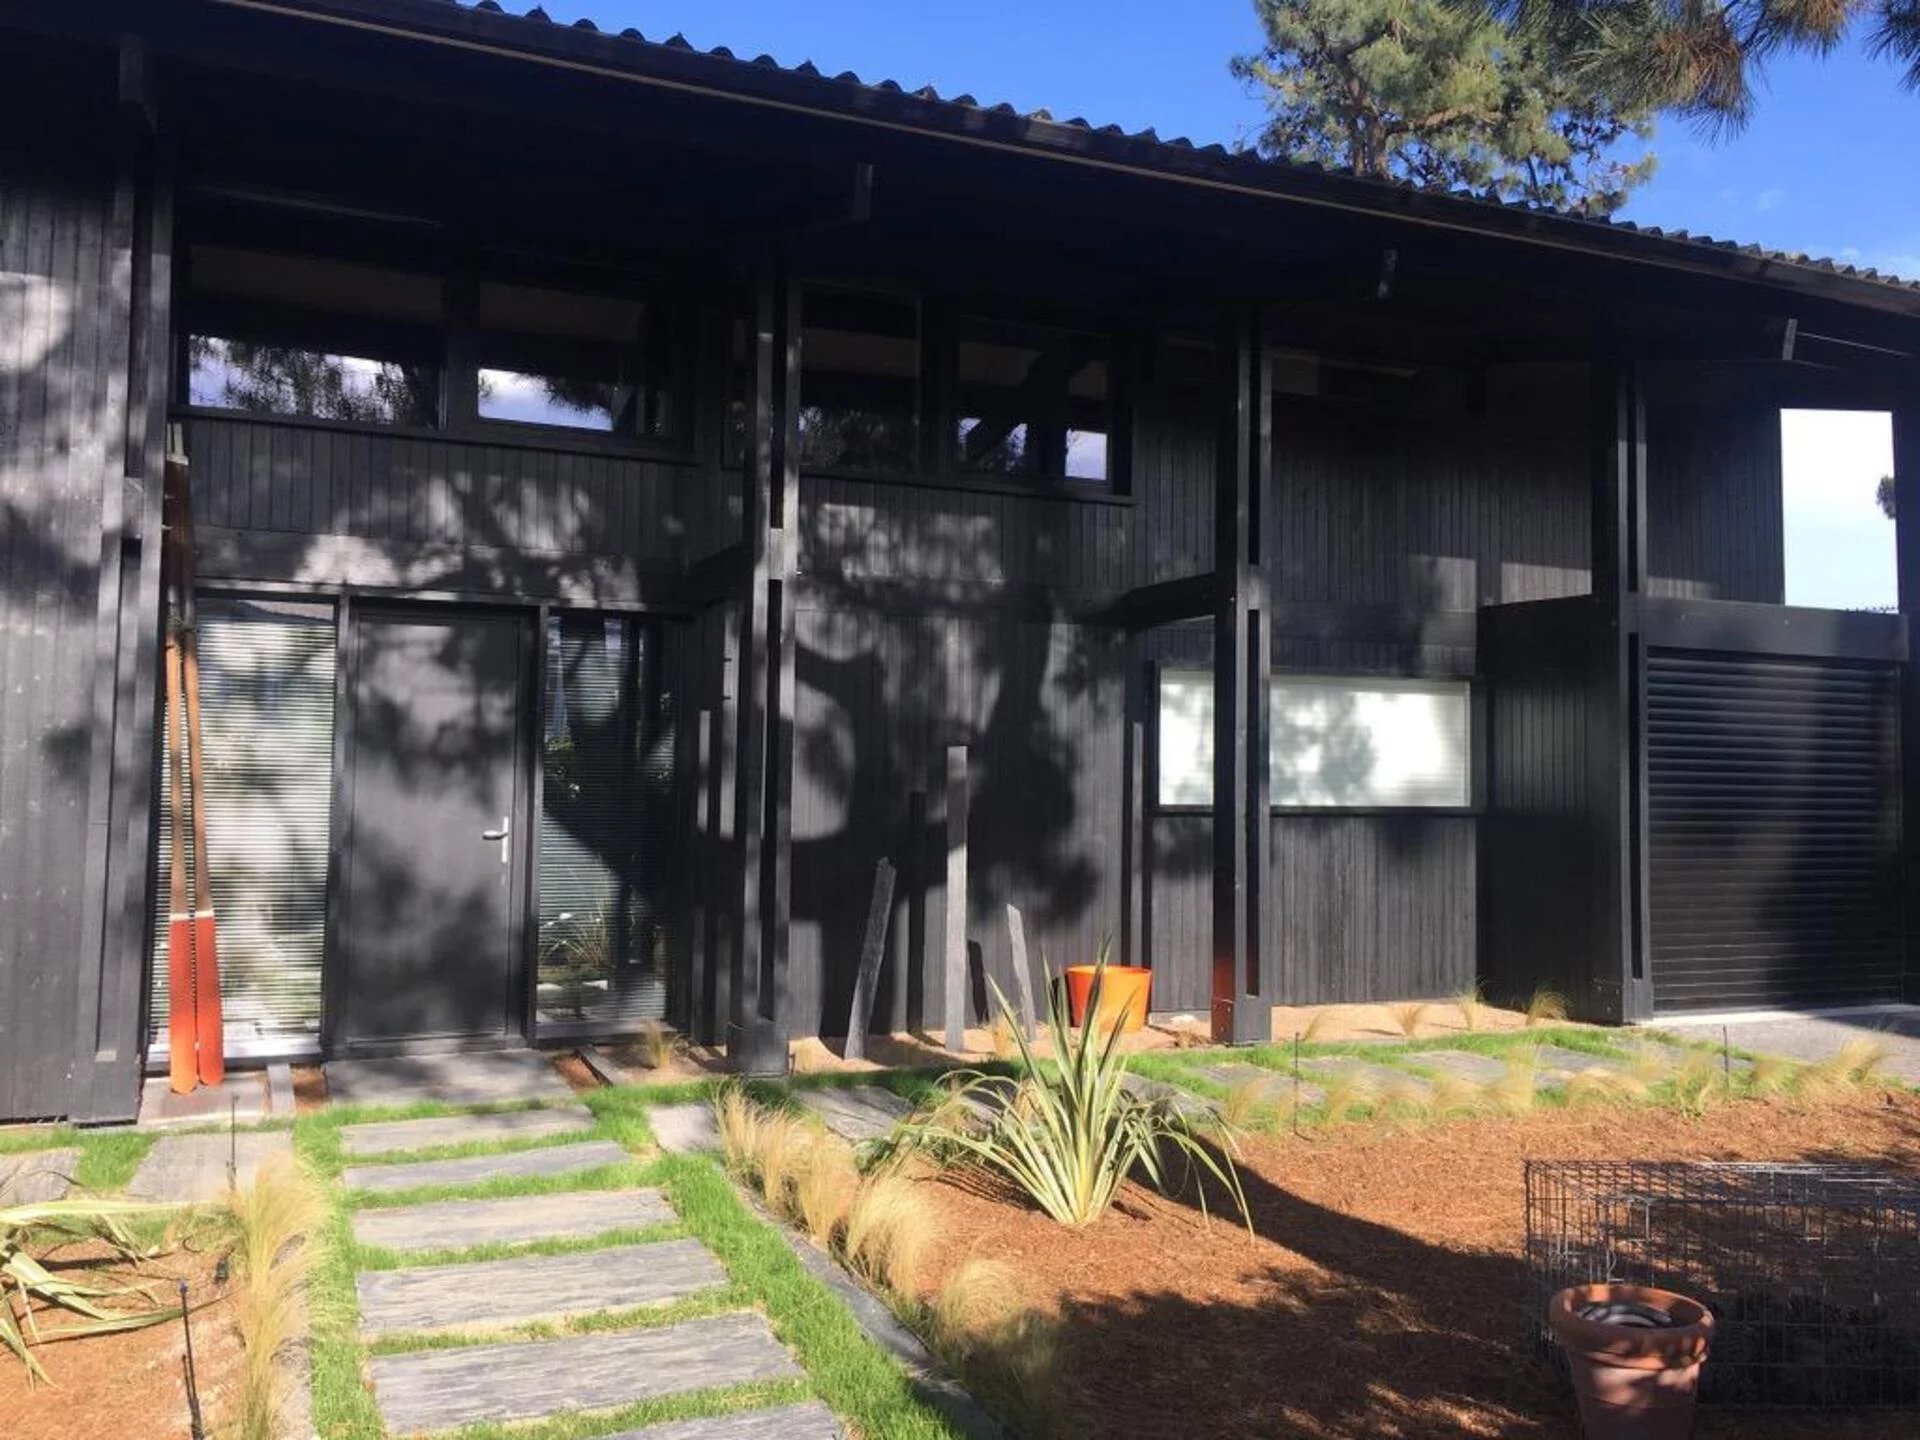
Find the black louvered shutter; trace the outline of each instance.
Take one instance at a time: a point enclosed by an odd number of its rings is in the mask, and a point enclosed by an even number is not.
[[[1647,664],[1651,959],[1656,1010],[1670,1012],[1898,1000],[1901,992],[1901,923],[1897,877],[1899,838],[1896,691],[1888,666],[1654,651]]]

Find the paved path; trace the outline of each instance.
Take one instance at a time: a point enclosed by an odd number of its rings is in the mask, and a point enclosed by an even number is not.
[[[562,1191],[558,1193],[359,1209],[351,1220],[356,1242],[402,1253],[557,1241],[598,1243],[600,1247],[467,1260],[448,1254],[446,1263],[366,1270],[356,1277],[360,1333],[388,1343],[366,1366],[387,1432],[397,1440],[475,1424],[537,1421],[572,1412],[605,1412],[651,1400],[758,1382],[798,1380],[803,1373],[758,1312],[734,1311],[684,1321],[546,1338],[514,1338],[515,1327],[628,1311],[711,1295],[726,1284],[726,1271],[701,1242],[687,1237],[634,1242],[633,1231],[670,1222],[675,1213],[656,1190]],[[534,1111],[549,1121],[480,1115],[343,1127],[342,1150],[357,1155],[403,1155],[446,1144],[508,1146],[557,1137],[562,1143],[435,1161],[398,1160],[347,1167],[341,1182],[356,1190],[393,1192],[425,1185],[476,1186],[505,1175],[566,1178],[631,1157],[608,1139],[579,1138],[573,1113]],[[615,1440],[833,1440],[844,1433],[829,1410],[812,1401],[641,1428]],[[428,1343],[430,1335],[454,1333],[472,1341],[446,1348]],[[546,1128],[556,1115],[569,1121],[565,1130]]]
[[[1863,1037],[1884,1045],[1888,1053],[1883,1069],[1886,1073],[1920,1085],[1920,1006],[1889,1006],[1865,1010],[1730,1021],[1724,1026],[1733,1047],[1811,1062],[1830,1059],[1847,1041]],[[1720,1023],[1694,1024],[1684,1023],[1665,1026],[1675,1036],[1718,1044],[1723,1029]]]
[[[549,1054],[531,1049],[475,1053],[329,1062],[325,1068],[329,1097],[334,1104],[402,1105],[430,1099],[458,1106],[533,1100],[567,1101],[574,1093],[552,1065]]]
[[[647,1113],[648,1122],[660,1147],[669,1153],[684,1154],[718,1149],[720,1145],[717,1125],[711,1103],[703,1101],[651,1107]]]
[[[171,1135],[158,1139],[138,1168],[127,1190],[132,1198],[162,1202],[200,1204],[218,1199],[228,1188],[230,1162],[234,1168],[234,1180],[242,1189],[250,1185],[261,1163],[271,1157],[292,1155],[292,1137],[287,1131],[228,1134]]]

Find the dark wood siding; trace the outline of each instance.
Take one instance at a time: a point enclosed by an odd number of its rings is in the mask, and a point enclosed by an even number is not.
[[[66,55],[27,44],[0,58],[0,130],[39,138],[0,159],[0,1033],[0,1119],[63,1115],[84,1119],[130,1119],[137,1089],[147,806],[141,715],[151,701],[154,622],[150,534],[136,476],[156,457],[133,315],[143,335],[164,322],[165,258],[140,244],[142,215],[165,217],[164,196],[135,211],[140,182],[127,157],[90,140],[86,115],[110,112],[111,56]],[[116,747],[116,714],[129,742]]]
[[[950,743],[970,746],[969,931],[989,974],[1012,994],[1004,904],[1022,907],[1036,979],[1042,950],[1053,969],[1090,960],[1101,935],[1120,932],[1122,642],[1108,631],[1046,621],[811,610],[799,613],[793,819],[792,1011],[795,1034],[844,1032],[875,862],[885,855],[900,868],[889,955],[878,994],[875,1028],[944,1024],[940,979],[945,910],[944,751]],[[975,1017],[985,1014],[981,982],[971,988]]]
[[[1648,593],[1656,596],[1747,601],[1778,605],[1784,600],[1784,526],[1779,410],[1768,405],[1742,408],[1658,407],[1650,408],[1647,487]]]

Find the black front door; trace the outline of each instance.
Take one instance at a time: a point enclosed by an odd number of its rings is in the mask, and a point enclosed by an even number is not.
[[[498,1041],[520,1030],[515,939],[523,836],[521,772],[525,635],[522,622],[508,616],[423,608],[355,609],[351,647],[351,731],[342,984],[336,1040],[346,1049],[374,1049],[428,1041]]]

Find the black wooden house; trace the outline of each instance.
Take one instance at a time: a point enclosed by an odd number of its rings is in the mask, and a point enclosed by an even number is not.
[[[0,27],[0,1118],[126,1119],[163,1036],[159,482],[170,455],[187,464],[197,541],[211,836],[231,1053],[260,1058],[541,1042],[665,1020],[754,1062],[796,1036],[843,1033],[876,861],[900,867],[874,1028],[942,1024],[950,760],[967,787],[966,935],[985,974],[1008,977],[1007,902],[1023,907],[1035,969],[1089,959],[1103,935],[1154,975],[1156,1009],[1210,1011],[1223,1038],[1264,1037],[1271,1005],[1557,987],[1585,1018],[1622,1022],[1690,1009],[1911,999],[1914,875],[1899,816],[1920,774],[1906,619],[1920,584],[1920,289],[1818,262],[1389,185],[660,40],[434,0],[12,0]],[[1899,470],[1901,615],[1785,608],[1778,410],[1788,405],[1894,411]]]

